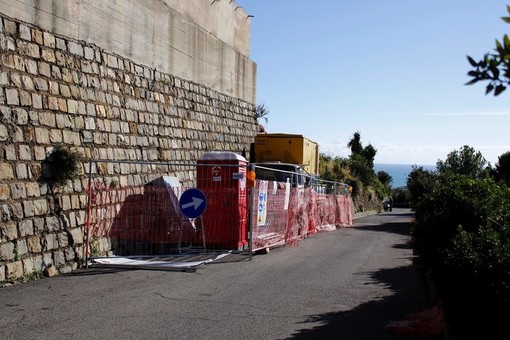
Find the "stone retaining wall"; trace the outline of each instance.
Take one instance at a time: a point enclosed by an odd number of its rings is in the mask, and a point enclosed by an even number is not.
[[[52,188],[45,179],[44,164],[56,143],[80,152],[85,157],[95,159],[167,162],[194,162],[206,151],[222,150],[238,152],[248,151],[257,130],[253,104],[217,92],[207,87],[166,74],[106,51],[99,46],[57,35],[0,14],[0,282],[32,274],[52,265],[62,273],[71,271],[77,267],[83,255],[83,230],[85,219],[87,177],[83,169],[81,177],[60,188]],[[118,178],[128,183],[130,174],[120,171],[115,167],[104,167],[101,174]]]

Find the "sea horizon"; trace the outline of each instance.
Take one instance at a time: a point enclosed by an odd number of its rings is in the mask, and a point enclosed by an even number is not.
[[[426,170],[436,170],[436,165],[409,164],[402,164],[380,163],[374,163],[374,170],[376,173],[380,171],[384,171],[388,173],[392,178],[392,185],[390,186],[394,189],[407,186],[407,178],[409,174],[414,166],[418,167],[422,167]]]

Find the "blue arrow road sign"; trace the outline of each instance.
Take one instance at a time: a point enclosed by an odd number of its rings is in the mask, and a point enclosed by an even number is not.
[[[207,203],[205,195],[201,190],[197,189],[189,189],[182,193],[179,202],[180,208],[183,215],[189,218],[197,218],[201,216],[205,210]]]

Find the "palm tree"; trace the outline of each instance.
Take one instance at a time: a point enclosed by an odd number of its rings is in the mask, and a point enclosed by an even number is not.
[[[264,119],[266,123],[268,123],[268,119],[267,117],[270,112],[265,106],[265,104],[261,103],[263,104],[257,104],[255,110],[255,116],[257,120],[261,118],[263,118]]]

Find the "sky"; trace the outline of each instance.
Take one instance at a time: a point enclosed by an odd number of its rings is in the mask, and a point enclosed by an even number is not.
[[[467,144],[480,152],[494,166],[500,155],[510,150],[510,88],[497,97],[485,95],[485,82],[469,86],[463,85],[471,79],[466,73],[471,70],[466,55],[478,60],[495,48],[495,40],[510,32],[510,26],[499,19],[508,14],[504,0],[235,0],[251,17],[250,59],[257,64],[257,104],[264,104],[269,111],[268,122],[260,121],[268,133],[301,134],[319,144],[320,152],[333,156],[347,157],[351,152],[346,146],[356,131],[360,132],[363,146],[371,144],[378,150],[374,163],[433,165],[439,160],[445,160],[449,153]]]

